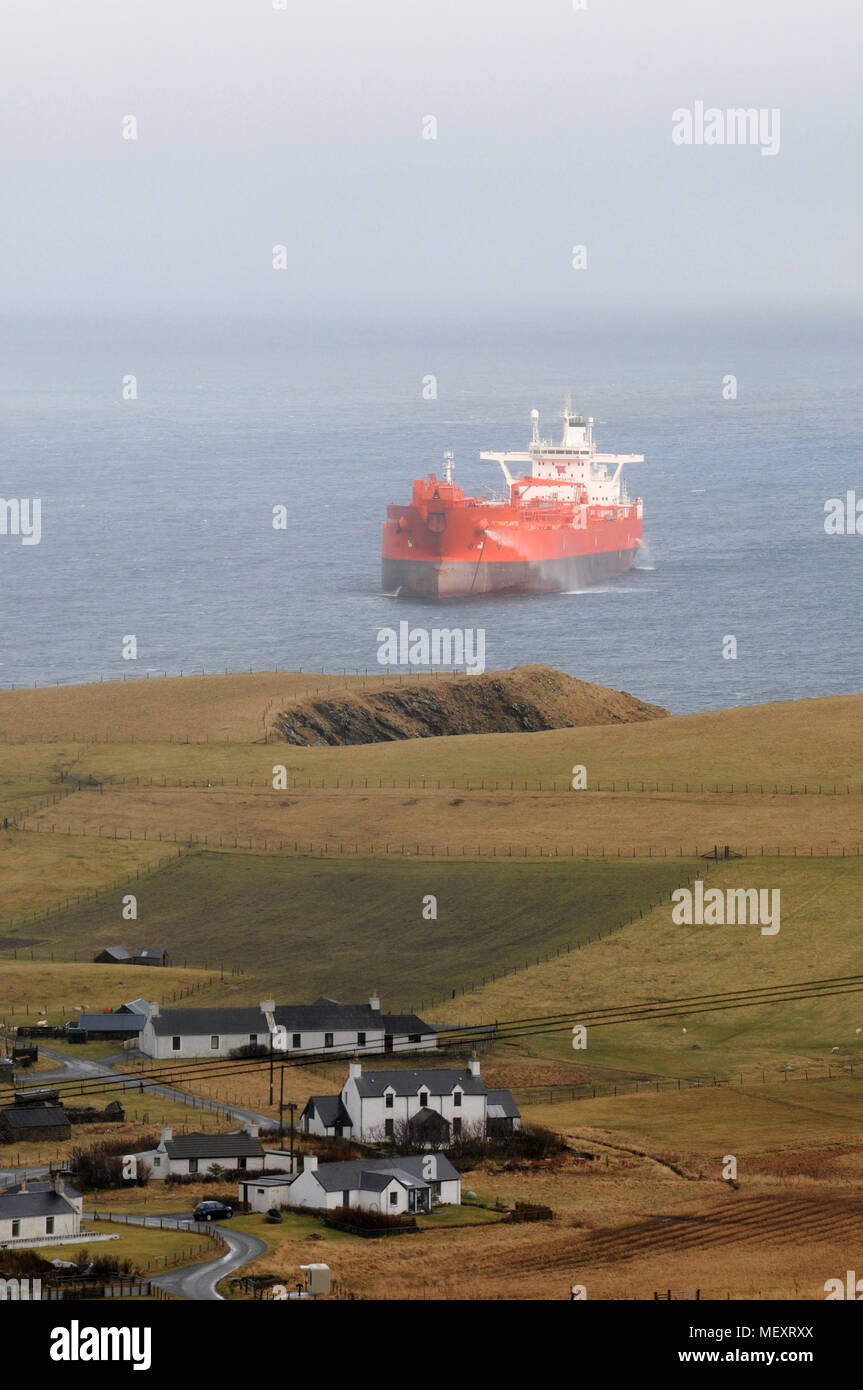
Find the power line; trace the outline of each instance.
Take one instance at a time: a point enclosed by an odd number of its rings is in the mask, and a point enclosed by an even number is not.
[[[447,1048],[461,1048],[478,1042],[503,1041],[569,1030],[574,1026],[603,1027],[692,1015],[737,1008],[763,1007],[863,992],[863,974],[705,994],[533,1016],[499,1022],[440,1028],[437,1041]],[[317,1067],[341,1058],[353,1059],[358,1050],[353,1042],[319,1051],[287,1054],[273,1052],[257,1058],[218,1058],[188,1061],[169,1068],[148,1068],[136,1073],[117,1072],[117,1076],[59,1082],[51,1088],[81,1095],[120,1089],[164,1087],[174,1088],[188,1082],[212,1080],[258,1073],[262,1067]],[[405,1042],[382,1052],[363,1049],[362,1058],[388,1058],[399,1052],[416,1055],[416,1044]]]

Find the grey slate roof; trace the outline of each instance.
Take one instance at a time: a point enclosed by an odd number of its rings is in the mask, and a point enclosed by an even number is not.
[[[366,1004],[345,1004],[322,997],[311,1004],[285,1005],[277,1006],[274,1012],[274,1023],[285,1027],[289,1033],[340,1031],[372,1032],[381,1030],[389,1034],[433,1034],[435,1030],[415,1015],[386,1015]],[[236,1034],[256,1033],[260,1039],[268,1034],[267,1020],[257,1006],[241,1007],[211,1007],[164,1010],[152,1020],[155,1036],[181,1035]]]
[[[440,1112],[429,1107],[423,1107],[410,1117],[409,1125],[421,1128],[427,1127],[432,1129],[437,1128],[449,1130],[450,1125]]]
[[[387,1014],[380,1016],[383,1023],[386,1034],[407,1034],[434,1035],[437,1030],[434,1025],[430,1025],[414,1014]]]
[[[168,954],[164,948],[144,947],[139,947],[134,950],[133,956],[135,959],[148,958],[160,958]]]
[[[19,1105],[2,1110],[0,1114],[0,1123],[9,1128],[21,1131],[35,1130],[59,1126],[70,1126],[70,1121],[65,1111],[60,1105]]]
[[[142,1015],[146,1017],[149,1013],[152,1005],[145,998],[140,997],[126,1002],[115,1011],[120,1014],[130,1013]]]
[[[510,1091],[498,1089],[488,1091],[488,1117],[493,1118],[520,1118],[520,1112]]]
[[[486,1093],[487,1088],[481,1076],[475,1076],[467,1069],[426,1068],[414,1069],[402,1068],[361,1073],[355,1080],[360,1097],[380,1097],[391,1087],[397,1096],[413,1096],[426,1089],[431,1097],[450,1095],[457,1085],[466,1095],[481,1095]]]
[[[80,1195],[76,1190],[66,1187],[66,1195],[57,1194],[50,1182],[28,1182],[26,1191],[15,1190],[0,1193],[0,1220],[10,1220],[28,1217],[38,1217],[72,1213],[77,1210],[67,1199],[67,1195],[76,1198]]]
[[[313,1174],[326,1192],[358,1190],[374,1175],[384,1175],[383,1187],[395,1176],[407,1186],[428,1186],[429,1182],[423,1177],[424,1155],[397,1156],[391,1159],[364,1159],[320,1164]],[[449,1160],[441,1154],[430,1155],[435,1161],[434,1177],[430,1181],[457,1180],[460,1176]]]
[[[263,1156],[264,1150],[259,1138],[245,1133],[223,1135],[217,1134],[190,1134],[179,1136],[165,1142],[165,1150],[171,1159],[196,1158],[209,1158],[258,1157]]]
[[[310,1097],[302,1113],[301,1118],[309,1112],[312,1105],[324,1127],[333,1127],[340,1121],[343,1126],[352,1127],[352,1123],[349,1113],[345,1107],[340,1094],[334,1096],[330,1095],[314,1096]]]
[[[274,1174],[254,1174],[249,1177],[240,1180],[239,1185],[246,1187],[258,1186],[273,1187],[288,1185],[294,1182],[299,1175],[298,1173],[290,1173]]]
[[[139,1014],[131,1013],[99,1013],[97,1014],[79,1014],[77,1026],[90,1032],[123,1032],[134,1034],[141,1032],[146,1022],[145,1017]]]
[[[103,948],[96,955],[107,955],[119,962],[126,962],[132,959],[131,953],[125,947],[117,945]]]

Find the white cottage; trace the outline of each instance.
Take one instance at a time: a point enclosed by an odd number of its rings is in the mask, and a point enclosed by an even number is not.
[[[81,1236],[80,1228],[83,1199],[77,1191],[66,1185],[64,1179],[59,1176],[47,1181],[22,1181],[20,1187],[0,1193],[0,1248],[58,1243]]]
[[[457,1068],[394,1069],[364,1073],[360,1062],[349,1063],[349,1074],[338,1096],[310,1096],[300,1118],[304,1133],[350,1138],[364,1143],[407,1139],[421,1147],[443,1147],[462,1135],[486,1136],[489,1132],[489,1092],[481,1076],[479,1060],[471,1059],[467,1069]],[[495,1091],[494,1109],[506,1109],[510,1128],[519,1128],[521,1118],[509,1091]]]
[[[158,1149],[136,1154],[139,1164],[148,1166],[151,1179],[163,1180],[169,1177],[207,1174],[215,1167],[230,1170],[262,1171],[266,1165],[265,1151],[258,1135],[256,1126],[251,1125],[251,1133],[214,1134],[192,1133],[174,1137],[172,1128],[163,1128]]]
[[[263,1211],[282,1206],[332,1211],[340,1207],[352,1207],[398,1215],[429,1212],[439,1205],[461,1203],[461,1177],[449,1160],[442,1154],[423,1154],[385,1159],[364,1159],[319,1164],[317,1157],[305,1155],[303,1170],[299,1174],[243,1179],[238,1186],[240,1200],[249,1202],[254,1211]]]
[[[379,1053],[435,1050],[438,1044],[436,1030],[414,1014],[383,1014],[378,996],[374,995],[365,1004],[347,1004],[322,996],[309,1005],[277,1005],[271,1000],[264,1000],[256,1007],[213,1007],[161,1010],[158,1004],[151,1005],[137,1045],[144,1055],[156,1058],[192,1058],[224,1056],[241,1047],[270,1047],[273,1029],[280,1031],[283,1045],[276,1050],[289,1054],[342,1049],[347,1056],[353,1051]]]

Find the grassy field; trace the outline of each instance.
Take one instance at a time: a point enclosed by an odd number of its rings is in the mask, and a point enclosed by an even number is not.
[[[15,831],[0,834],[0,881],[3,887],[0,927],[0,947],[5,946],[7,934],[40,939],[40,933],[29,930],[34,922],[43,920],[46,913],[62,909],[111,885],[118,886],[111,916],[119,932],[137,924],[124,922],[121,916],[121,892],[135,891],[129,886],[137,873],[177,853],[172,846],[122,842],[46,833],[38,834]]]
[[[863,780],[863,748],[848,739],[848,729],[860,721],[863,695],[851,695],[724,710],[636,724],[559,730],[523,735],[474,735],[345,748],[298,749],[287,745],[257,745],[277,704],[308,694],[378,687],[393,677],[349,677],[260,673],[249,675],[122,682],[0,693],[0,740],[36,740],[27,756],[46,769],[74,756],[76,774],[176,775],[216,780],[223,775],[265,777],[277,758],[299,776],[344,780],[378,776],[406,786],[408,778],[500,781],[540,778],[566,786],[573,762],[586,763],[589,779],[675,783],[858,784]],[[20,755],[12,745],[5,750],[0,768]],[[246,745],[244,749],[218,747],[227,737]],[[812,723],[817,723],[819,737],[811,739]]]
[[[87,1221],[86,1216],[82,1228],[96,1235],[117,1235],[117,1240],[105,1241],[94,1240],[89,1247],[81,1243],[39,1247],[37,1254],[44,1259],[81,1260],[85,1253],[92,1259],[101,1257],[131,1262],[134,1273],[156,1273],[160,1270],[177,1265],[191,1264],[198,1260],[214,1258],[220,1253],[220,1247],[205,1236],[188,1230],[177,1230],[141,1227],[120,1222],[104,1221]]]
[[[252,999],[259,986],[277,990],[285,1001],[311,999],[322,992],[345,998],[364,998],[376,987],[389,1007],[432,1000],[616,927],[678,885],[691,866],[674,861],[473,862],[397,860],[329,862],[284,856],[201,853],[181,858],[140,882],[138,931],[167,949],[178,967],[187,958],[212,966],[242,964],[245,975],[223,981],[223,997]],[[97,898],[44,921],[39,933],[60,954],[86,942],[95,950],[117,939],[117,922],[107,923],[106,903]],[[164,1005],[168,971],[151,971],[146,983]],[[422,918],[424,897],[437,896],[437,921]]]
[[[848,737],[863,712],[863,695],[536,734],[467,736],[345,748],[297,748],[265,740],[274,714],[293,698],[379,686],[389,679],[262,674],[0,693],[0,816],[23,821],[0,835],[4,925],[0,929],[0,1014],[113,1005],[142,991],[162,1003],[254,1002],[265,990],[284,1003],[326,993],[352,1001],[377,988],[387,1009],[419,1007],[435,1022],[480,1022],[856,973],[863,860],[836,852],[863,843],[863,744]],[[590,1029],[587,1051],[573,1052],[568,1032],[532,1035],[483,1054],[483,1076],[496,1085],[619,1084],[622,1093],[553,1104],[540,1096],[523,1104],[525,1119],[560,1129],[577,1151],[549,1169],[511,1171],[490,1163],[464,1179],[486,1199],[544,1201],[556,1212],[551,1223],[457,1227],[452,1212],[415,1236],[380,1242],[345,1237],[304,1216],[264,1228],[268,1251],[255,1265],[293,1284],[322,1241],[340,1287],[369,1298],[567,1298],[570,1282],[587,1282],[589,1298],[650,1298],[656,1289],[701,1287],[704,1296],[816,1298],[863,1235],[858,1113],[863,1093],[863,995]],[[756,927],[682,927],[672,923],[668,894],[706,866],[677,854],[717,843],[748,848],[754,856],[710,866],[710,886],[779,888],[782,930],[765,938]],[[127,1090],[128,1143],[168,1122],[179,1129],[234,1127],[201,1110]],[[118,941],[167,946],[175,968],[148,974],[89,965],[91,952]],[[247,1075],[202,1081],[195,1091],[270,1111],[267,1068]],[[336,1088],[344,1064],[288,1072],[290,1099]],[[45,1161],[59,1148],[0,1149],[0,1163]],[[147,1190],[126,1199],[152,1210],[176,1208],[176,1194]],[[728,1153],[739,1159],[738,1190],[719,1180],[719,1164]],[[361,852],[342,858],[308,853],[308,846],[340,842]],[[209,843],[152,869],[174,850],[174,836]],[[119,898],[128,890],[139,897],[138,921],[123,922]],[[573,765],[586,765],[588,791],[568,789]],[[285,845],[284,852],[241,852],[247,840]],[[117,1129],[76,1126],[73,1144]],[[675,1077],[729,1083],[676,1090]],[[816,849],[816,858],[771,858],[794,847]],[[627,1078],[664,1078],[635,1096]],[[838,1063],[847,1071],[829,1080],[804,1079]],[[288,789],[271,787],[275,765],[287,768]],[[422,918],[427,895],[437,898],[437,920]],[[531,848],[531,858],[509,858],[508,847]]]
[[[734,793],[501,792],[416,790],[306,790],[287,793],[261,789],[110,788],[103,794],[85,790],[65,799],[61,807],[38,810],[22,823],[26,829],[147,842],[153,845],[196,843],[213,847],[315,852],[329,846],[330,852],[365,853],[543,857],[547,854],[694,855],[724,844],[751,854],[805,852],[823,855],[858,851],[863,843],[863,799],[859,796]]]
[[[440,1021],[474,1022],[643,1001],[853,974],[860,970],[858,907],[863,886],[863,860],[723,862],[710,869],[710,887],[763,887],[780,889],[781,927],[777,936],[763,936],[757,926],[681,926],[673,924],[668,903],[618,933],[554,961],[498,981],[436,1010]],[[574,1053],[566,1033],[537,1038],[530,1044],[535,1055],[576,1058],[586,1070],[611,1068],[630,1075],[699,1076],[743,1071],[751,1075],[761,1070],[837,1061],[863,1060],[863,994],[738,1010],[589,1030],[587,1050]]]
[[[79,1010],[94,1013],[115,1009],[125,1002],[156,990],[164,1005],[189,1006],[215,1002],[232,996],[220,986],[219,976],[191,969],[161,968],[157,970],[26,958],[26,947],[20,960],[0,956],[0,1023],[13,1026],[36,1023],[40,1018],[52,1025],[60,1025],[77,1016]],[[119,1041],[69,1046],[59,1039],[46,1039],[46,1045],[53,1050],[62,1050],[71,1057],[95,1057],[115,1054],[123,1049]]]

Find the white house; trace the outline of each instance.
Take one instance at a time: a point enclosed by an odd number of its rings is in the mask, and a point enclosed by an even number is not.
[[[383,1159],[363,1159],[319,1164],[317,1157],[305,1155],[303,1170],[299,1174],[243,1179],[238,1186],[240,1200],[249,1202],[254,1211],[263,1211],[282,1206],[331,1211],[346,1206],[393,1214],[430,1212],[437,1205],[461,1203],[461,1177],[445,1155],[429,1154]]]
[[[263,1171],[267,1165],[266,1154],[257,1132],[257,1126],[251,1125],[251,1131],[228,1134],[212,1134],[192,1133],[174,1137],[172,1128],[163,1128],[157,1149],[136,1154],[139,1164],[148,1168],[151,1179],[162,1180],[171,1177],[199,1174],[205,1176],[215,1167],[231,1170]]]
[[[360,1062],[349,1063],[349,1074],[338,1096],[310,1096],[300,1118],[304,1133],[352,1138],[362,1143],[408,1137],[419,1146],[445,1146],[463,1134],[485,1136],[499,1128],[519,1128],[521,1118],[509,1091],[489,1092],[480,1074],[480,1062],[473,1058],[466,1069],[396,1069],[363,1073]],[[506,1121],[502,1126],[489,1122],[499,1116]],[[493,1117],[489,1112],[490,1096],[493,1100]]]
[[[0,1193],[0,1248],[57,1243],[79,1236],[83,1199],[79,1193],[66,1185],[61,1176],[51,1180],[22,1182],[20,1187]]]
[[[355,1051],[400,1052],[437,1049],[437,1030],[415,1015],[382,1014],[378,997],[374,995],[364,1004],[347,1004],[322,996],[309,1005],[278,1005],[267,999],[255,1007],[222,1007],[161,1010],[158,1004],[150,1004],[148,1017],[140,1033],[138,1047],[144,1055],[156,1058],[225,1056],[236,1049],[248,1046],[270,1047],[274,1029],[281,1033],[281,1052],[289,1054],[343,1049],[345,1056]]]

